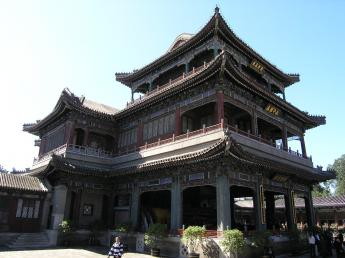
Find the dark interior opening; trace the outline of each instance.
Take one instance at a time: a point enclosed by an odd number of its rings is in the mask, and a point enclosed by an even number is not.
[[[256,218],[254,206],[254,191],[250,188],[239,186],[232,186],[230,188],[230,192],[231,200],[230,198],[231,216],[231,227],[236,228],[243,231],[250,231],[256,229]]]
[[[251,123],[251,117],[249,113],[244,110],[237,107],[229,103],[224,103],[224,123],[229,125],[233,127],[236,127],[241,130],[245,132],[249,132],[254,133],[252,132]]]
[[[158,191],[146,192],[142,194],[140,199],[141,209],[141,223],[140,223],[142,232],[145,232],[148,228],[151,223],[155,223],[166,224],[168,230],[170,227],[170,222],[171,200],[171,195],[170,191],[166,190],[161,190],[163,191]]]
[[[80,128],[79,128],[75,130],[75,145],[77,145],[82,146],[84,142],[84,130]]]
[[[192,131],[199,130],[197,129],[202,129],[204,124],[207,127],[212,125],[215,124],[215,103],[209,103],[207,104],[188,111],[182,115],[182,132],[186,134],[187,130]]]
[[[212,186],[199,186],[188,188],[183,191],[183,224],[187,227],[190,225],[206,226],[206,229],[215,230],[217,229],[217,217],[216,194],[216,188]]]
[[[190,71],[194,68],[192,67],[196,68],[201,66],[205,63],[204,62],[208,63],[209,62],[214,58],[214,54],[213,49],[209,49],[209,50],[204,51],[198,54],[190,61],[189,65],[189,69]]]

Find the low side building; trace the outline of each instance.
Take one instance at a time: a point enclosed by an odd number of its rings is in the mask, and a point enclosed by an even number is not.
[[[48,189],[44,185],[39,178],[33,177],[0,173],[0,232],[39,232],[42,228],[43,205],[48,193]],[[45,214],[46,217],[49,214]]]

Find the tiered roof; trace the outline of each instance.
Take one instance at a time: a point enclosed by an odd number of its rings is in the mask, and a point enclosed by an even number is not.
[[[286,87],[294,83],[299,81],[299,74],[288,74],[273,65],[250,47],[233,32],[219,12],[219,8],[216,8],[214,14],[207,24],[197,33],[192,37],[187,40],[185,38],[182,43],[177,45],[179,38],[177,38],[168,52],[149,64],[133,72],[127,73],[115,73],[116,80],[128,86],[133,82],[163,65],[171,61],[175,58],[181,55],[210,38],[214,36],[219,36],[227,43],[247,56],[251,59],[255,59],[262,63],[267,71],[283,81]]]
[[[66,113],[71,110],[76,110],[82,113],[93,116],[108,120],[112,120],[114,115],[118,112],[118,109],[86,99],[85,97],[78,97],[71,92],[67,87],[62,92],[59,99],[52,112],[42,120],[38,120],[36,123],[26,124],[23,125],[23,130],[29,132],[33,134],[38,135],[41,128],[43,128],[58,119],[61,115]]]

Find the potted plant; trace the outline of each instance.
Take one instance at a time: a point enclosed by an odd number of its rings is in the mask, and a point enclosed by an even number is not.
[[[182,240],[189,250],[189,254],[188,257],[191,258],[199,258],[200,254],[196,253],[197,247],[201,244],[206,231],[204,227],[196,226],[189,226],[188,228],[183,231],[183,235]]]
[[[224,252],[229,254],[229,256],[230,258],[232,253],[236,258],[238,254],[241,251],[245,244],[244,237],[243,233],[237,229],[232,229],[234,230],[227,230],[223,231],[223,240],[221,241],[221,245],[224,249]]]
[[[61,232],[62,236],[62,244],[65,246],[69,246],[70,244],[71,230],[72,232],[71,222],[68,220],[63,220],[59,226],[59,231]]]
[[[150,224],[150,225],[147,231],[144,236],[144,243],[151,248],[151,255],[156,257],[160,256],[159,242],[166,234],[166,229],[167,229],[165,224],[153,223],[155,224]]]
[[[263,258],[267,258],[271,256],[273,256],[273,248],[272,244],[270,240],[271,235],[272,235],[270,231],[257,231],[253,236],[253,242],[254,246],[262,249],[263,256],[261,257]]]
[[[124,243],[123,245],[124,251],[128,251],[128,235],[131,229],[131,223],[129,222],[125,223],[124,223],[116,225],[115,230],[117,232],[121,234],[123,239],[122,239]]]

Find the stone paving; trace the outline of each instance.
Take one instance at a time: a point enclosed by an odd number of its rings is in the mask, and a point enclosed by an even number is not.
[[[33,250],[12,250],[6,249],[0,250],[0,258],[99,258],[103,258],[107,257],[107,249],[103,248],[84,249],[82,248],[57,248],[55,249]],[[144,254],[132,253],[126,253],[122,258],[152,258],[152,256]],[[310,255],[306,254],[302,256],[294,256],[294,258],[306,258]],[[280,255],[275,258],[287,258],[292,256],[286,255]]]
[[[0,250],[0,258],[99,258],[103,258],[107,257],[107,250],[102,248],[103,249],[84,249],[80,248],[62,249],[57,248],[57,249],[33,250]],[[148,258],[153,256],[143,254],[131,253],[126,253],[122,258]]]

